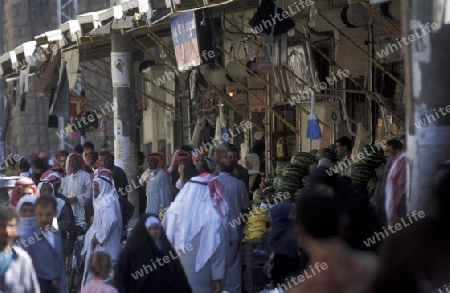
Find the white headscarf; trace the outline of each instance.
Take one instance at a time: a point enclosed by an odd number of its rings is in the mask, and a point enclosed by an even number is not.
[[[256,174],[260,174],[260,161],[258,155],[254,153],[251,153],[247,155],[246,158],[250,163],[253,167],[253,169],[249,170],[248,169],[249,175]]]
[[[58,218],[60,215],[62,210],[66,203],[63,199],[59,198],[56,198],[55,195],[54,185],[48,180],[42,180],[44,181],[40,181],[37,186],[37,190],[38,190],[40,194],[41,189],[44,184],[49,184],[52,189],[52,194],[51,194],[56,200],[57,204],[57,208],[55,217]]]
[[[200,240],[200,244],[197,251],[195,269],[197,273],[212,256],[219,246],[220,241],[224,241],[220,236],[220,230],[226,219],[228,211],[228,204],[223,200],[217,198],[217,196],[211,196],[209,183],[213,182],[218,179],[210,175],[206,177],[194,177],[186,183],[168,209],[165,214],[164,221],[166,234],[169,240],[175,249],[185,249],[195,236],[201,233]]]
[[[98,209],[102,210],[106,207],[116,203],[118,204],[118,195],[115,188],[113,177],[113,173],[108,169],[102,168],[95,169],[93,182],[97,182],[99,185],[100,192],[97,198],[93,197],[94,213],[95,217],[95,210]],[[120,206],[119,211],[120,213]]]
[[[21,236],[31,231],[33,227],[36,223],[36,217],[34,216],[32,217],[21,217],[18,224],[18,227],[16,235]],[[32,204],[34,207],[37,199],[32,196],[28,195],[24,195],[19,201],[16,206],[16,207],[17,212],[20,212],[21,207],[26,203]]]
[[[157,225],[161,226],[161,224],[159,220],[158,218],[157,220],[157,218],[153,216],[150,216],[146,219],[145,226],[148,230],[152,225]]]

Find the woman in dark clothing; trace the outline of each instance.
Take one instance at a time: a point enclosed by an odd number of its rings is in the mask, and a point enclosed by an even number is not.
[[[300,271],[300,264],[299,247],[292,231],[290,230],[291,224],[290,214],[292,210],[293,206],[291,203],[286,202],[282,202],[272,207],[269,211],[270,218],[272,223],[272,228],[268,234],[268,249],[269,253],[273,254],[273,267],[270,274],[274,286],[285,282],[285,278],[291,277]]]
[[[144,214],[140,218],[135,228],[119,258],[115,272],[115,287],[122,293],[156,292],[173,293],[192,293],[177,253],[168,241],[157,216],[149,214]],[[168,257],[170,261],[160,261]],[[159,262],[156,261],[159,257]]]

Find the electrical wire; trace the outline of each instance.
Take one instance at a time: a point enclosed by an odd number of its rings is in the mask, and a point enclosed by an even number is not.
[[[206,80],[210,88],[220,97],[235,111],[240,114],[243,118],[247,118],[247,120],[252,122],[252,125],[262,132],[264,131],[259,124],[254,122],[249,116],[249,113],[247,113],[238,106],[235,102],[222,92],[208,80]],[[166,52],[175,57],[175,53],[173,49],[166,44],[160,40],[161,39],[152,32],[148,32],[147,36],[154,41],[159,44],[164,48]],[[176,72],[178,72],[173,66],[168,64],[162,60],[152,52],[143,47],[142,49],[155,57],[156,60],[163,65],[170,68]],[[213,96],[212,97],[220,103],[220,99]],[[141,42],[138,39],[137,42],[143,46]],[[184,76],[184,73],[180,73],[180,75]]]

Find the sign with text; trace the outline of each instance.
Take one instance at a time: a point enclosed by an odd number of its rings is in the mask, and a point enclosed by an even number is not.
[[[176,16],[171,19],[171,27],[173,42],[174,43],[176,60],[177,60],[178,70],[183,71],[189,70],[193,67],[201,65],[201,59],[199,49],[199,44],[197,36],[197,32],[195,14],[194,12],[185,12],[187,13],[182,13]]]

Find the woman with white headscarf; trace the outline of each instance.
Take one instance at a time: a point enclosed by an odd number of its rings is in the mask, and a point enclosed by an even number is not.
[[[83,275],[83,285],[92,278],[92,275],[87,276],[88,268],[88,262],[91,254],[95,251],[102,251],[108,253],[111,258],[112,266],[116,263],[120,252],[121,246],[120,240],[122,235],[122,216],[117,194],[114,186],[113,173],[109,169],[99,168],[94,171],[93,188],[92,186],[93,195],[94,217],[92,225],[86,233],[85,238],[85,244],[82,251],[82,254],[86,253],[86,258],[85,271]]]
[[[16,206],[16,209],[19,215],[20,219],[18,224],[17,233],[16,232],[17,237],[21,236],[31,231],[36,224],[35,209],[36,198],[30,195],[24,195],[19,201]]]
[[[262,173],[260,171],[260,161],[258,155],[254,153],[249,153],[245,158],[245,166],[249,173],[249,180],[250,194],[253,194],[260,186],[262,177]]]

